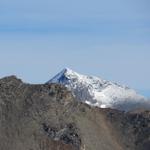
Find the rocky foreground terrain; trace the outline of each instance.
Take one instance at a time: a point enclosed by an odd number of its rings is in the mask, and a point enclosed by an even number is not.
[[[68,92],[66,88],[60,85],[54,84],[33,85],[24,83],[14,76],[13,76],[0,79],[0,150],[150,150],[150,111],[143,110],[125,113],[121,111],[110,109],[109,108],[105,109],[89,106],[75,100],[70,92]]]

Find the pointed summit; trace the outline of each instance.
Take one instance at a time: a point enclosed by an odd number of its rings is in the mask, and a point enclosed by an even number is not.
[[[72,70],[71,69],[66,67],[67,68],[65,68],[59,73],[63,73],[64,74],[68,72],[72,72]]]
[[[64,72],[68,72],[73,71],[73,70],[67,67],[63,69]]]
[[[50,80],[46,83],[62,83],[62,84],[68,80],[70,79],[68,78],[72,78],[74,77],[72,76],[77,77],[80,75],[78,73],[68,68],[65,68],[57,74]]]
[[[78,73],[69,68],[65,68],[59,73],[67,74],[71,74],[69,75],[74,74],[78,74]]]
[[[128,107],[133,107],[140,103],[140,105],[144,101],[145,101],[144,97],[138,94],[134,90],[118,84],[108,81],[102,79],[97,77],[92,76],[88,76],[80,74],[68,68],[64,68],[64,69],[50,80],[46,83],[56,83],[61,84],[67,87],[79,101],[81,101],[93,106],[97,106],[102,108],[106,108],[110,107],[111,108],[115,108],[123,110],[127,110],[131,109]]]

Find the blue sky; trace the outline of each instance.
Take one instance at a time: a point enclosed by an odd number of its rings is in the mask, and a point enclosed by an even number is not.
[[[32,83],[41,83],[46,81],[56,73],[66,66],[84,74],[91,74],[127,85],[138,90],[145,95],[150,96],[150,71],[149,67],[150,63],[150,0],[94,0],[52,0],[28,0],[24,1],[18,0],[0,0],[0,69],[1,67],[0,76],[1,77],[8,75],[14,74],[23,79],[24,81]]]

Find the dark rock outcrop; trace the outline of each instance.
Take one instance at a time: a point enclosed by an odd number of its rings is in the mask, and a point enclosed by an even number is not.
[[[60,85],[52,84],[37,85],[25,84],[14,76],[13,76],[0,79],[0,150],[150,150],[150,111],[144,111],[129,112],[127,113],[116,110],[108,109],[93,108],[87,105],[74,100],[70,92],[64,87]]]

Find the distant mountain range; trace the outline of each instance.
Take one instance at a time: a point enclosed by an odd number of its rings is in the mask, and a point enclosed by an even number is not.
[[[61,84],[67,87],[79,101],[81,101],[92,106],[96,106],[102,108],[114,108],[127,111],[139,108],[140,107],[148,107],[149,109],[149,103],[145,97],[139,94],[134,90],[125,86],[120,85],[94,76],[88,76],[80,74],[68,68],[65,68],[59,73],[47,82],[48,84],[50,83],[54,83]]]

